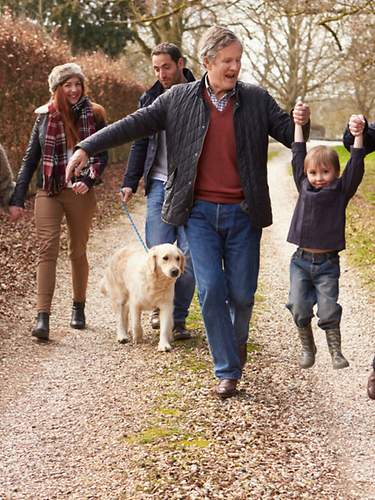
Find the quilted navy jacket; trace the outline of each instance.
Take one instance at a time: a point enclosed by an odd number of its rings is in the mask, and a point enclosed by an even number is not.
[[[174,86],[160,96],[149,106],[142,108],[85,139],[77,145],[91,155],[155,133],[164,129],[166,130],[168,158],[168,176],[165,200],[162,212],[162,218],[165,222],[177,225],[186,224],[194,199],[194,188],[197,172],[197,165],[202,149],[210,119],[209,110],[203,98],[204,77],[199,81]],[[239,81],[236,87],[236,100],[234,106],[234,123],[237,152],[237,162],[241,183],[245,196],[244,209],[248,212],[251,223],[257,227],[266,227],[272,223],[271,207],[267,179],[267,156],[269,135],[290,149],[294,133],[294,124],[289,114],[283,111],[272,97],[263,88]],[[309,124],[303,130],[308,135]]]

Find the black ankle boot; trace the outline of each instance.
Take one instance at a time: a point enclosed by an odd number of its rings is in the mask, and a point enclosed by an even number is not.
[[[39,312],[37,316],[37,322],[35,327],[32,331],[32,336],[36,337],[41,340],[48,340],[49,338],[49,313],[45,312]]]
[[[85,302],[75,302],[74,300],[72,308],[72,314],[70,326],[73,328],[78,329],[85,329],[86,326],[84,309],[85,307]]]

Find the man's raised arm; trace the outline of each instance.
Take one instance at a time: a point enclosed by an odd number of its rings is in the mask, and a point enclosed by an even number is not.
[[[66,170],[66,180],[68,181],[74,176],[78,176],[81,171],[85,166],[89,157],[101,152],[124,144],[133,140],[148,136],[165,128],[167,107],[166,102],[169,98],[169,92],[156,99],[150,106],[140,109],[120,120],[103,128],[94,134],[77,144],[77,149],[72,156],[68,163]]]

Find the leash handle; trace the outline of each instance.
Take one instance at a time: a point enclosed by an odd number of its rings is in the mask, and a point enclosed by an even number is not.
[[[146,252],[148,252],[148,249],[141,235],[138,230],[132,217],[127,206],[127,204],[122,201],[122,205],[123,209],[129,220],[139,240],[143,246]]]

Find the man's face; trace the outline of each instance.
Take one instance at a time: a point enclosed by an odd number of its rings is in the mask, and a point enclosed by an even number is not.
[[[169,54],[159,54],[152,56],[152,63],[155,75],[163,87],[163,88],[167,89],[171,87],[176,84],[182,83],[183,79],[183,71],[184,63],[183,58],[180,58],[176,64]]]
[[[238,78],[241,67],[241,61],[243,49],[239,42],[236,41],[218,51],[214,59],[210,61],[207,57],[204,62],[208,73],[208,77],[210,85],[215,94],[219,99],[224,96],[225,93],[234,88]]]

